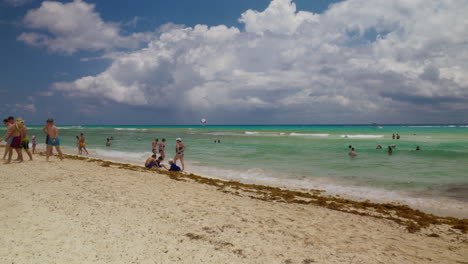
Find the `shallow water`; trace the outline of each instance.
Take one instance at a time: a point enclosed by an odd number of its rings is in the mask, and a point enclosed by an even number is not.
[[[334,194],[346,194],[353,197],[386,201],[402,201],[408,203],[420,203],[418,207],[453,207],[457,210],[465,210],[468,200],[468,126],[114,126],[67,126],[59,127],[62,144],[65,148],[71,149],[75,148],[75,136],[84,133],[87,139],[87,146],[93,155],[117,161],[124,161],[141,164],[151,153],[151,141],[155,138],[167,138],[166,151],[168,157],[174,157],[175,138],[181,137],[188,148],[184,157],[188,163],[187,170],[206,176],[294,188],[318,188],[325,189]],[[30,135],[39,135],[38,143],[45,141],[38,127],[30,127]],[[355,148],[358,156],[351,159],[347,154],[349,144]],[[105,147],[106,138],[113,136],[114,140],[111,147]],[[385,149],[392,144],[396,144],[393,154],[389,155]],[[402,139],[392,140],[392,133],[399,133]],[[382,150],[375,149],[378,144],[383,146]],[[420,146],[421,151],[415,151],[416,146]],[[213,143],[219,139],[222,143]]]

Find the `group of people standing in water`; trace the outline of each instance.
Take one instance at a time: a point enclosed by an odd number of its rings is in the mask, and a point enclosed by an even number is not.
[[[349,150],[348,155],[352,157],[358,156],[358,155],[355,150],[355,148],[351,145],[348,146]],[[389,144],[387,151],[389,155],[391,155],[396,147],[396,144],[391,144],[390,146]],[[393,134],[392,137],[392,139],[400,139],[400,135],[398,134]],[[382,144],[381,146],[380,144],[376,146],[376,149],[383,149]],[[420,146],[416,146],[416,149],[414,150],[418,151],[420,150]]]
[[[184,160],[184,153],[186,149],[186,145],[183,143],[181,138],[176,139],[175,153],[174,159],[169,159],[168,164],[169,162],[169,167],[166,167],[162,162],[165,158],[166,139],[164,137],[160,142],[157,137],[152,143],[152,151],[153,155],[147,159],[145,163],[145,167],[150,169],[155,168],[157,169],[164,168],[170,171],[182,171],[185,169]],[[181,163],[181,168],[176,164],[179,159]],[[158,156],[159,153],[159,158]]]

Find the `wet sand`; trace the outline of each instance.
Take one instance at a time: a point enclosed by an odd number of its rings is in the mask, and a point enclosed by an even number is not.
[[[362,208],[357,208],[351,213],[334,209],[329,202],[306,203],[307,197],[274,190],[266,194],[258,191],[263,188],[218,183],[205,179],[174,174],[162,174],[136,167],[93,160],[78,160],[69,158],[62,161],[52,157],[51,162],[45,163],[45,157],[35,155],[35,161],[19,164],[1,165],[0,176],[0,263],[468,263],[468,235],[463,232],[464,226],[456,228],[458,222],[417,227],[413,230],[399,221],[366,216]]]

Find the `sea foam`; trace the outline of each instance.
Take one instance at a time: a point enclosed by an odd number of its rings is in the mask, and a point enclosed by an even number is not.
[[[361,139],[369,139],[378,138],[382,138],[385,136],[383,135],[341,135],[342,138],[346,138]]]

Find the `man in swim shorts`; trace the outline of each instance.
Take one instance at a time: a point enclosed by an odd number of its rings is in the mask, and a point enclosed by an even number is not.
[[[23,160],[21,149],[21,138],[20,129],[15,121],[14,117],[10,116],[8,119],[9,125],[7,131],[5,135],[2,139],[4,138],[8,138],[7,144],[8,142],[10,146],[10,147],[8,151],[8,160],[4,163],[6,164],[11,163],[12,153],[13,155],[13,150],[14,148],[18,155],[18,157],[17,161],[22,162]]]
[[[86,148],[85,138],[83,133],[80,133],[80,143],[81,149],[85,151],[88,156],[89,154]]]
[[[20,118],[18,118],[16,122],[17,122],[18,126],[20,129],[21,138],[22,138],[21,144],[21,148],[25,150],[25,151],[32,162],[33,158],[31,153],[29,150],[29,145],[28,130],[26,126],[24,124],[24,120],[23,120]]]
[[[156,158],[156,154],[153,154],[151,157],[146,160],[145,165],[146,168],[151,169],[156,166],[158,165],[156,165],[157,163]]]
[[[55,148],[59,154],[60,159],[63,160],[63,156],[60,148],[60,144],[59,133],[58,129],[54,124],[54,120],[52,119],[48,119],[47,122],[47,129],[49,136],[49,140],[47,144],[46,159],[48,162],[49,160],[49,156],[50,156],[52,152],[52,148],[55,147]]]

